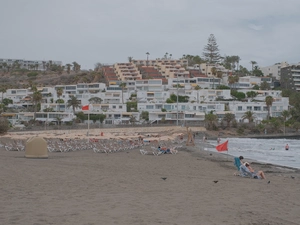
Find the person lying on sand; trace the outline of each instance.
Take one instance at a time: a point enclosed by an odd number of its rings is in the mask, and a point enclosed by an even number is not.
[[[158,146],[158,149],[157,149],[160,155],[161,154],[169,154],[167,153],[176,154],[178,152],[175,148],[175,147],[170,148]]]
[[[261,171],[255,172],[255,171],[250,165],[248,162],[244,162],[246,163],[244,164],[249,170],[252,174],[252,177],[255,179],[265,179],[265,175],[263,171],[259,170]]]
[[[166,147],[164,147],[158,146],[158,151],[164,154],[171,153],[170,149],[169,149]]]

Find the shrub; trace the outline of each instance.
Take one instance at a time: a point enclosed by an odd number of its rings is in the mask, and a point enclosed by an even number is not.
[[[243,127],[239,127],[237,130],[237,134],[241,135],[244,134],[244,128]]]
[[[2,117],[0,117],[0,134],[2,134],[6,133],[9,129],[10,127],[9,122],[6,118]]]
[[[26,75],[29,77],[36,77],[38,74],[38,72],[30,72]]]

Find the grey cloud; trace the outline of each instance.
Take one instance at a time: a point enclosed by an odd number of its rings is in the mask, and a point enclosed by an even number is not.
[[[250,67],[249,61],[254,60],[262,66],[281,61],[298,62],[299,58],[297,50],[299,46],[297,38],[300,34],[300,19],[298,12],[300,1],[295,0],[279,1],[267,0],[263,1],[257,0],[248,1],[232,0],[199,1],[195,0],[154,0],[150,1],[142,0],[133,0],[129,1],[119,0],[106,1],[102,0],[90,0],[86,1],[74,0],[36,0],[18,1],[3,1],[0,10],[0,25],[2,30],[0,40],[1,57],[6,58],[45,59],[61,60],[65,63],[76,61],[82,64],[84,68],[93,68],[95,62],[111,63],[127,61],[127,56],[132,56],[137,59],[146,57],[145,53],[150,52],[150,57],[154,59],[163,56],[167,51],[177,58],[185,54],[201,55],[210,33],[215,34],[222,55],[239,55],[242,59],[241,63],[245,66]]]

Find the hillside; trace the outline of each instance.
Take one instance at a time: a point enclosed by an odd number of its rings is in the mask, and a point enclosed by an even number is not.
[[[103,77],[101,72],[89,71],[78,71],[80,72],[71,71],[70,73],[64,72],[60,73],[51,71],[31,71],[22,69],[24,70],[19,70],[10,72],[6,72],[0,71],[0,88],[8,89],[11,88],[26,88],[33,84],[40,86],[52,86],[61,84],[65,85],[70,84],[84,83],[103,82],[105,83],[104,77]]]

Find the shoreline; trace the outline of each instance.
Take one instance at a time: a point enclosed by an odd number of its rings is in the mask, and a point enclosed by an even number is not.
[[[67,152],[49,152],[49,159],[26,159],[22,151],[7,151],[0,147],[0,161],[2,168],[0,172],[0,177],[3,181],[0,192],[0,200],[3,206],[0,220],[5,224],[60,224],[64,225],[83,224],[122,224],[126,225],[159,224],[199,224],[199,220],[204,224],[240,224],[240,220],[247,224],[296,225],[299,220],[300,198],[299,194],[300,172],[279,168],[274,165],[254,164],[255,169],[264,170],[267,180],[259,180],[232,176],[237,170],[233,164],[233,157],[222,153],[206,151],[196,146],[185,146],[185,141],[177,154],[163,154],[158,156],[141,154],[138,148],[112,153],[96,153],[91,150],[82,150]],[[209,142],[201,147],[209,146]]]

